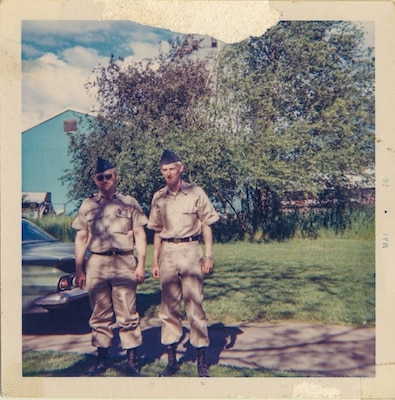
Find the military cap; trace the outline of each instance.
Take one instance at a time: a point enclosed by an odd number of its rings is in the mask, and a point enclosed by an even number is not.
[[[179,157],[176,154],[169,150],[164,150],[160,161],[160,165],[175,163],[176,162],[181,161]]]
[[[101,173],[107,170],[115,168],[115,166],[113,165],[108,161],[100,157],[98,157],[95,172],[95,174]]]

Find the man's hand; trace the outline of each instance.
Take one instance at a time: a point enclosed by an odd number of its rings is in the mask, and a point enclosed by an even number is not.
[[[203,274],[208,274],[212,272],[213,268],[213,263],[212,259],[208,257],[204,257],[201,264],[201,269]]]
[[[143,283],[145,279],[145,273],[144,266],[138,265],[135,271],[135,279],[137,282],[138,283]]]
[[[152,268],[152,275],[155,279],[159,279],[160,277],[160,269],[159,264],[154,264]]]
[[[78,230],[76,234],[75,243],[75,258],[76,276],[75,280],[79,288],[85,289],[86,283],[86,275],[84,271],[85,257],[89,235],[88,230]]]
[[[84,289],[86,285],[86,276],[84,272],[82,271],[78,271],[76,272],[76,276],[75,278],[77,286],[81,289]]]

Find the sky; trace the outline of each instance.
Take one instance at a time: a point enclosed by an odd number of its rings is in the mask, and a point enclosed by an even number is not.
[[[142,25],[127,21],[30,21],[24,20],[22,24],[22,131],[26,130],[67,109],[71,109],[82,112],[89,112],[95,108],[96,102],[94,96],[89,96],[84,86],[92,75],[92,70],[99,65],[107,65],[112,54],[115,58],[124,57],[126,62],[130,60],[138,61],[153,56],[158,53],[160,42],[164,48],[170,39],[180,35],[167,30]]]
[[[160,42],[165,49],[168,40],[181,35],[167,30],[125,21],[40,20],[30,21],[25,19],[22,23],[22,131],[26,130],[68,109],[84,112],[90,112],[95,109],[96,101],[93,95],[89,95],[84,86],[92,76],[93,69],[99,65],[107,65],[112,54],[117,59],[120,55],[126,61],[137,61],[154,56],[158,53]],[[373,45],[374,35],[374,29],[373,24],[365,24],[368,34],[368,45]]]

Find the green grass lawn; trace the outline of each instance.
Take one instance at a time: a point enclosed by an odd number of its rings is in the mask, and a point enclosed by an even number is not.
[[[96,364],[97,359],[95,355],[89,354],[80,354],[68,352],[40,351],[27,351],[23,353],[23,375],[27,377],[69,377],[78,376],[82,377],[87,376],[88,369]],[[221,365],[211,365],[209,374],[213,377],[300,377],[305,375],[296,372],[286,371],[269,370],[262,368],[254,368],[256,369]],[[101,377],[118,377],[127,376],[125,370],[125,357],[120,356],[111,358],[111,366]],[[152,363],[143,364],[140,371],[142,377],[157,377],[167,364],[162,361],[156,360]],[[184,362],[176,376],[179,377],[197,377],[196,363],[192,362]]]
[[[231,323],[236,322],[259,322],[276,321],[313,322],[327,324],[363,325],[375,326],[375,250],[373,240],[327,239],[308,240],[296,239],[287,242],[263,244],[243,242],[228,244],[216,244],[214,248],[214,272],[205,278],[205,299],[204,306],[209,322]],[[157,302],[145,308],[145,315],[157,316],[159,301],[159,281],[150,278],[139,289],[139,293],[148,295],[156,293]],[[150,270],[152,249],[150,247],[146,269]]]
[[[240,322],[307,322],[361,326],[375,326],[375,249],[373,241],[329,238],[327,239],[307,240],[297,239],[287,242],[262,244],[243,242],[228,244],[216,244],[214,248],[215,271],[205,278],[205,298],[204,307],[210,324],[217,322],[228,324]],[[92,355],[35,351],[23,352],[23,376],[84,376],[89,365],[94,365],[96,358]],[[160,302],[160,289],[158,280],[150,278],[138,289],[138,306],[141,316],[157,316]],[[274,376],[294,376],[287,372],[214,365],[209,368],[212,376],[234,377],[239,376],[267,377]],[[156,360],[142,367],[142,376],[156,376],[165,365],[160,361]],[[124,361],[119,359],[105,376],[123,376]],[[196,376],[196,367],[192,362],[184,363],[179,376]],[[150,270],[152,259],[152,246],[148,246],[147,271]],[[185,319],[185,314],[182,307],[182,314]]]

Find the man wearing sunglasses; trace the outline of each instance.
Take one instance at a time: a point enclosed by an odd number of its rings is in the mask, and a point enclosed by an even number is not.
[[[187,317],[190,323],[190,344],[197,349],[197,372],[199,377],[209,377],[206,360],[206,349],[209,345],[208,329],[206,316],[202,306],[203,300],[203,276],[213,270],[212,253],[213,241],[211,225],[219,219],[218,215],[204,191],[198,186],[183,181],[181,177],[184,167],[179,157],[169,150],[165,150],[160,161],[160,170],[167,185],[155,193],[152,202],[149,219],[148,228],[154,230],[154,256],[152,274],[154,278],[159,278],[162,291],[159,315],[162,320],[161,340],[168,350],[168,364],[159,376],[165,377],[172,376],[178,372],[179,365],[176,359],[176,349],[183,333],[179,309],[181,300],[184,300]],[[199,242],[201,234],[205,245],[205,257]]]
[[[88,373],[93,376],[103,374],[109,368],[109,349],[113,336],[114,321],[119,329],[119,334],[122,348],[127,350],[126,372],[130,376],[140,376],[136,349],[142,344],[142,334],[136,307],[136,289],[138,284],[144,281],[145,274],[144,270],[147,244],[144,226],[148,221],[139,204],[133,197],[124,195],[115,190],[118,178],[115,167],[110,162],[98,157],[94,178],[99,192],[84,200],[72,225],[77,231],[75,242],[76,281],[79,287],[88,290],[92,313],[89,323],[92,329],[92,345],[98,348],[98,356],[97,365]],[[85,255],[88,250],[90,254],[84,270]],[[137,251],[138,261],[133,253]]]

